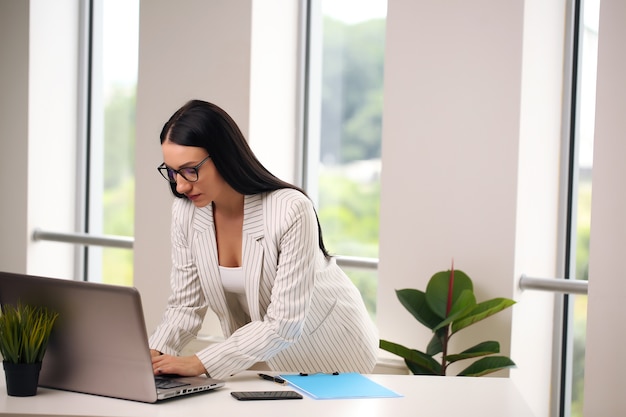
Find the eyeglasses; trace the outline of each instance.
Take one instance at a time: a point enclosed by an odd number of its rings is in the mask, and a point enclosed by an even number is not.
[[[210,154],[197,165],[192,167],[185,167],[178,170],[168,167],[163,162],[157,169],[164,178],[171,183],[176,183],[177,174],[181,176],[188,182],[197,182],[199,177],[198,173],[198,169],[210,158]]]

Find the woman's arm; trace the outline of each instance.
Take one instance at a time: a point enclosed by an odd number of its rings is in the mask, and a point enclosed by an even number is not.
[[[178,354],[187,343],[196,336],[202,324],[207,308],[194,260],[188,241],[187,223],[193,206],[178,198],[174,203],[172,209],[171,241],[172,259],[172,267],[170,277],[171,292],[162,321],[150,338],[150,347],[165,354],[174,355]]]

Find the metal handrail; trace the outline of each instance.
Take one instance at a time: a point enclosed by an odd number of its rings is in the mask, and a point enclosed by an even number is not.
[[[336,260],[337,265],[341,267],[357,269],[374,270],[378,270],[378,259],[376,258],[355,257],[349,256],[333,256]]]
[[[90,245],[129,249],[132,249],[134,244],[134,238],[122,236],[102,235],[101,236],[83,233],[64,233],[45,231],[38,229],[34,229],[32,236],[33,240],[37,241],[41,240],[63,242],[82,245]],[[522,273],[519,282],[519,288],[523,290],[535,290],[575,294],[588,294],[588,281],[557,278],[543,278],[529,277]],[[338,265],[346,268],[372,270],[377,270],[379,261],[377,258],[371,258],[348,256],[336,256],[335,258]]]
[[[82,233],[64,233],[45,231],[38,229],[34,229],[32,236],[32,240],[37,241],[41,240],[62,242],[90,246],[100,246],[117,248],[132,249],[134,244],[134,238],[132,237],[106,235],[97,235]]]
[[[588,294],[588,281],[583,280],[579,280],[559,278],[543,278],[529,277],[524,274],[522,274],[519,281],[519,288],[523,290],[538,290],[574,294]]]
[[[40,229],[34,229],[32,236],[33,240],[37,241],[41,240],[62,242],[90,246],[102,246],[119,248],[132,249],[134,244],[134,237],[106,235],[97,235],[82,233],[65,233],[45,231]],[[374,258],[343,256],[335,256],[337,264],[343,267],[364,269],[371,270],[376,270],[378,266],[378,259]]]

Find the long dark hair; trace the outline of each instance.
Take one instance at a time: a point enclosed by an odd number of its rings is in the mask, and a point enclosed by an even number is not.
[[[170,117],[163,127],[160,136],[160,144],[167,140],[179,145],[204,148],[208,153],[217,170],[224,180],[236,191],[244,195],[252,195],[287,188],[293,189],[307,195],[301,188],[277,178],[263,166],[253,153],[239,128],[233,119],[222,109],[214,104],[199,100],[190,100]],[[326,257],[330,256],[323,242],[321,227],[316,213],[320,248]],[[170,183],[171,192],[177,197],[182,198],[186,197],[176,191],[176,183]]]

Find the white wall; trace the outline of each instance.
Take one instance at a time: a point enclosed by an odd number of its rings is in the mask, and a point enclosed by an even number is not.
[[[1,226],[0,241],[0,270],[25,271],[27,260],[27,219],[28,175],[14,175],[28,170],[28,94],[29,2],[0,1],[0,75],[0,92],[0,123],[2,130],[0,141],[2,148],[0,155],[0,188],[5,194],[6,202],[0,206],[0,222]],[[13,204],[6,204],[9,200]]]
[[[299,42],[300,20],[299,1],[285,0],[260,1],[252,1],[252,10],[250,60],[250,103],[249,142],[259,160],[280,178],[297,183],[299,179],[300,160],[299,149],[294,138],[299,137],[298,130],[302,127],[297,123],[301,120],[298,112],[302,111],[298,101],[298,74],[301,69]]]
[[[563,208],[559,206],[561,162],[561,131],[563,88],[566,1],[525,0],[524,5],[524,18],[520,124],[518,157],[515,238],[515,257],[513,275],[517,289],[517,281],[522,274],[538,277],[561,277],[563,257],[558,251],[559,215],[564,216]],[[559,359],[553,362],[555,350],[560,350],[560,344],[550,345],[554,338],[559,338],[561,334],[553,329],[555,306],[554,299],[564,295],[546,292],[514,290],[513,297],[517,302],[513,310],[511,349],[511,356],[517,364],[517,369],[511,371],[511,375],[533,409],[538,416],[554,415],[559,400],[550,396],[558,391],[558,381],[552,380],[559,365]]]
[[[0,270],[69,278],[73,277],[73,247],[67,244],[50,242],[31,242],[33,228],[67,232],[74,232],[74,180],[76,169],[75,149],[77,130],[77,88],[78,0],[61,0],[54,2],[43,0],[19,1],[1,0],[0,8],[0,122],[2,126],[0,160],[0,187],[5,194],[5,201],[0,210]]]
[[[589,274],[584,410],[585,417],[626,415],[626,399],[624,395],[624,376],[626,372],[626,363],[623,352],[626,340],[623,329],[626,316],[623,299],[626,292],[626,281],[623,276],[623,262],[626,251],[626,190],[624,186],[626,145],[624,134],[626,130],[626,85],[623,78],[626,73],[626,52],[622,41],[626,38],[626,4],[621,0],[602,0],[600,7],[600,21],[598,59],[598,72],[593,171],[593,190]]]
[[[553,296],[518,293],[516,280],[522,272],[535,276],[555,276],[559,157],[563,25],[562,4],[550,8],[535,2],[489,0],[448,2],[388,0],[383,129],[378,320],[382,337],[424,350],[431,336],[399,303],[393,290],[407,287],[423,289],[434,272],[449,269],[452,257],[456,267],[472,276],[479,301],[502,296],[516,299],[520,304],[455,336],[454,352],[491,338],[500,341],[502,351],[520,365],[511,373],[536,415],[547,416],[549,408]],[[532,336],[533,348],[526,349]]]
[[[75,199],[76,193],[75,179],[77,174],[78,96],[78,51],[76,47],[79,37],[78,17],[79,5],[77,0],[64,0],[53,2],[45,0],[31,0],[30,5],[29,85],[28,186],[28,224],[27,231],[29,239],[35,228],[55,231],[74,232],[76,223]],[[28,260],[27,269],[30,274],[69,278],[74,277],[74,246],[56,242],[30,242],[28,248]]]

